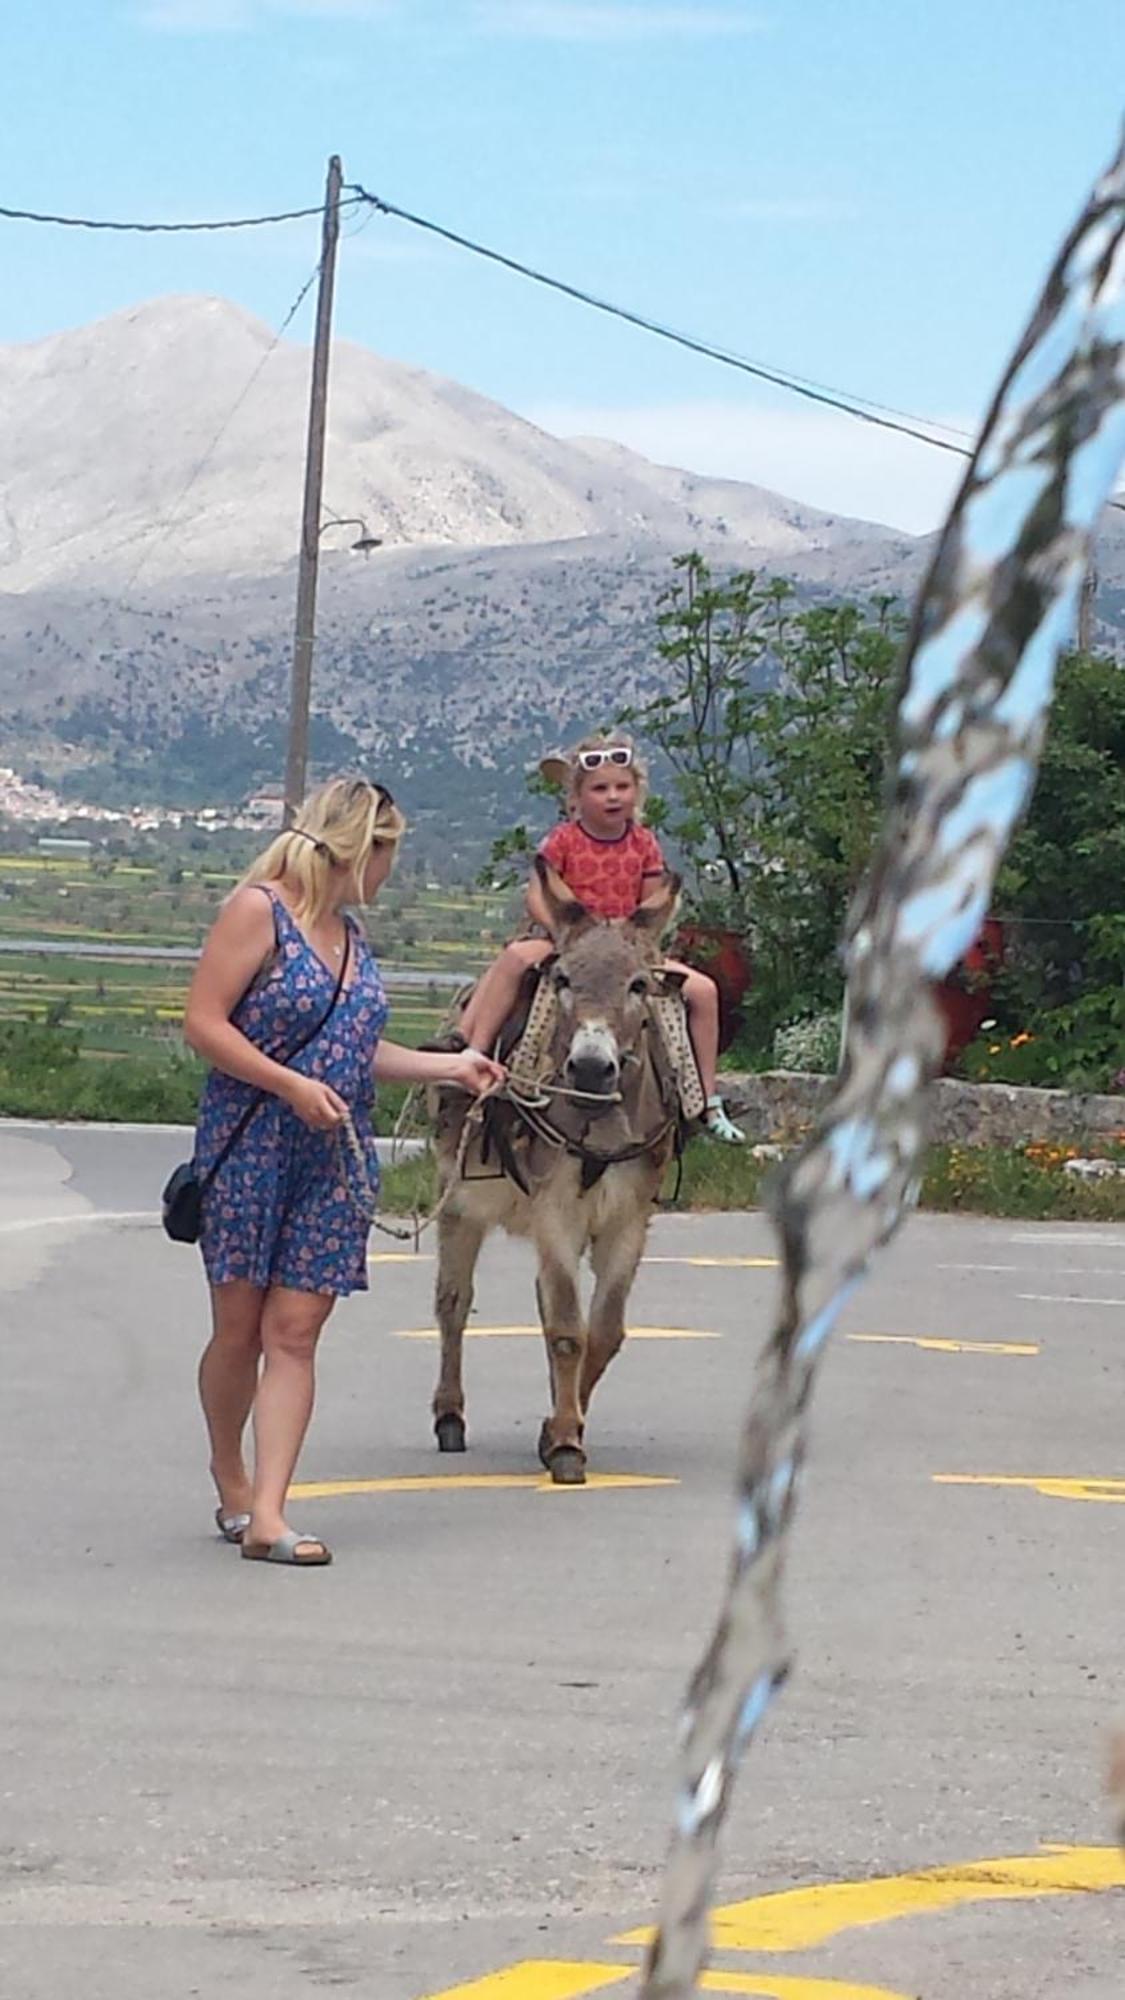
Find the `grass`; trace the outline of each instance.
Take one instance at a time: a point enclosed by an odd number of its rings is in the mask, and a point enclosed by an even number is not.
[[[930,1211],[988,1215],[1010,1219],[1125,1222],[1125,1177],[1088,1183],[1064,1173],[1058,1150],[934,1147],[928,1151],[919,1206]],[[776,1168],[754,1160],[748,1152],[697,1139],[685,1149],[682,1181],[675,1207],[690,1212],[751,1210],[760,1207]],[[426,1213],[437,1197],[433,1161],[422,1155],[385,1170],[383,1178],[383,1207],[388,1214]],[[670,1170],[662,1196],[670,1201],[675,1179]],[[1125,1148],[1117,1147],[1116,1155],[1125,1163]]]

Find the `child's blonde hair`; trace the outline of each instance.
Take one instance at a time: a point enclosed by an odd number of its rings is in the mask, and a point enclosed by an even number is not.
[[[248,868],[239,886],[287,879],[296,890],[294,913],[300,921],[314,926],[331,905],[333,868],[342,866],[351,870],[354,901],[363,902],[363,878],[368,857],[375,846],[397,845],[406,829],[406,819],[386,788],[362,778],[338,777],[316,790],[305,802],[293,826],[278,835]]]
[[[635,819],[640,822],[643,818],[643,809],[648,789],[648,768],[630,736],[617,729],[592,733],[573,745],[560,756],[545,759],[541,768],[561,784],[566,811],[573,818],[579,809],[582,783],[589,774],[582,769],[579,759],[582,752],[601,749],[626,748],[631,752],[630,768],[636,783]]]

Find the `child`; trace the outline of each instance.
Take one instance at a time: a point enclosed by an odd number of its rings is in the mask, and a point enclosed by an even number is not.
[[[648,776],[628,737],[614,733],[586,738],[562,759],[544,759],[543,774],[563,782],[568,818],[551,829],[538,850],[579,901],[598,919],[626,919],[634,913],[649,887],[667,871],[655,833],[639,822]],[[553,946],[542,936],[524,936],[511,941],[482,978],[468,1002],[459,1029],[473,1050],[490,1049],[515,1001],[525,971],[547,958]],[[675,961],[666,961],[669,968],[685,975],[683,989],[689,1026],[706,1098],[705,1127],[714,1137],[731,1144],[744,1144],[744,1134],[730,1121],[716,1087],[719,1028],[718,990],[709,976]],[[534,878],[527,891],[527,908],[536,925],[545,929],[546,913]]]

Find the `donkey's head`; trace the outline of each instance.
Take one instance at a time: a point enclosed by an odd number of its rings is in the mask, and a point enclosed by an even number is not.
[[[661,937],[673,919],[679,902],[680,880],[675,876],[664,877],[630,919],[610,921],[593,918],[541,856],[535,864],[557,957],[546,976],[553,981],[559,1002],[554,1054],[558,1071],[569,1089],[590,1094],[592,1111],[601,1097],[608,1108],[619,1088],[623,1062],[637,1051],[645,1016],[645,1002],[653,987]]]

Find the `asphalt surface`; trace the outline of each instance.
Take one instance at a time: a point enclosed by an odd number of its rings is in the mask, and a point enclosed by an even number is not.
[[[343,1303],[325,1337],[318,1409],[298,1477],[350,1489],[293,1501],[293,1518],[333,1543],[334,1567],[304,1574],[245,1564],[215,1537],[194,1379],[207,1302],[195,1251],[166,1243],[151,1215],[182,1135],[0,1128],[0,1290],[5,1362],[0,1437],[0,1994],[17,2000],[308,2000],[334,1989],[370,2000],[567,2000],[595,1990],[628,1994],[638,1945],[612,1941],[651,1919],[671,1815],[676,1713],[726,1569],[735,1434],[754,1355],[768,1328],[776,1276],[765,1262],[775,1245],[761,1216],[659,1217],[633,1299],[631,1340],[600,1393],[590,1425],[591,1472],[667,1482],[553,1492],[468,1478],[531,1479],[546,1390],[539,1341],[484,1331],[532,1320],[530,1253],[504,1241],[486,1249],[469,1357],[470,1454],[439,1460],[430,1439],[432,1261],[375,1262],[370,1295]],[[1125,1229],[917,1217],[849,1310],[825,1362],[787,1596],[799,1668],[749,1759],[725,1840],[722,1905],[793,1889],[1013,1856],[1044,1872],[1008,1900],[959,1899],[930,1914],[910,1889],[905,1915],[773,1949],[726,1926],[715,1988],[797,1999],[1120,2000],[1125,1887],[1100,1786],[1107,1734],[1125,1708],[1121,1646]],[[1083,1851],[1065,1865],[1098,1893],[1049,1894],[1052,1844]]]

